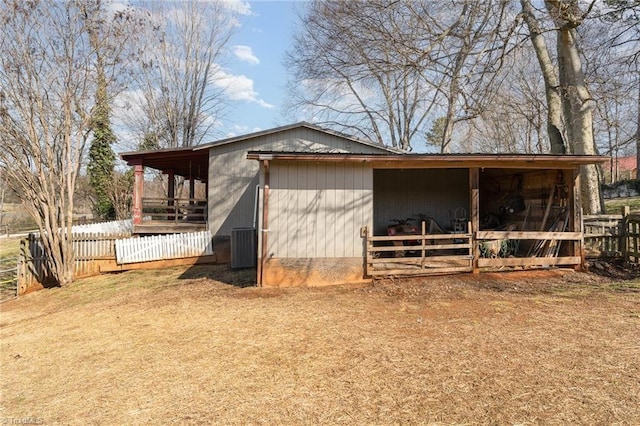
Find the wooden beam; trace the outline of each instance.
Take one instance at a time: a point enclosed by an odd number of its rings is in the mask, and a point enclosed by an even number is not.
[[[371,250],[375,252],[406,251],[415,251],[424,249],[425,250],[436,250],[459,249],[469,249],[473,246],[469,243],[460,243],[458,244],[445,244],[433,245],[395,246],[391,246],[373,247]]]
[[[419,234],[409,234],[407,235],[383,236],[372,236],[368,237],[370,241],[420,241],[424,238],[426,240],[458,239],[468,239],[473,236],[470,234],[425,234],[424,237]]]
[[[546,232],[524,231],[479,231],[476,236],[477,240],[506,240],[511,239],[534,240],[563,240],[576,241],[582,238],[582,232]]]
[[[473,273],[477,273],[479,272],[477,260],[480,256],[480,247],[475,240],[479,231],[480,213],[480,205],[479,207],[480,199],[480,184],[479,179],[480,169],[476,167],[469,169],[470,207],[470,222],[471,229],[468,229],[472,236],[473,248],[472,250],[474,259],[472,262]]]
[[[467,272],[471,272],[472,268],[468,266],[463,267],[448,267],[428,269],[404,269],[382,270],[371,271],[370,276],[411,275],[422,275],[426,276],[431,275],[441,275],[458,273]]]
[[[575,268],[578,270],[586,269],[586,258],[584,248],[583,224],[581,198],[580,174],[581,170],[580,167],[575,167],[570,173],[573,188],[569,193],[569,202],[568,202],[570,210],[570,228],[572,231],[581,233],[581,238],[573,243],[573,255],[581,257],[581,263]]]
[[[141,161],[134,163],[134,176],[133,199],[133,224],[138,225],[142,223],[142,201],[144,190],[144,165]]]
[[[478,265],[481,267],[491,267],[514,266],[545,266],[568,265],[577,265],[581,263],[581,258],[576,256],[570,256],[568,257],[539,257],[517,258],[482,258],[478,259]]]
[[[412,265],[420,265],[423,259],[420,257],[406,257],[404,258],[372,258],[367,261],[371,264],[390,263],[402,263]],[[458,261],[462,260],[464,261],[468,261],[472,259],[472,255],[464,255],[442,256],[434,256],[428,255],[424,258],[425,263],[430,261],[435,262],[439,262]]]

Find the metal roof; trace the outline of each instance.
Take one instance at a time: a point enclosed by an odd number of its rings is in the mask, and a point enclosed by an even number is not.
[[[391,153],[400,153],[401,151],[397,149],[378,144],[374,142],[360,139],[350,135],[302,121],[297,123],[260,131],[243,135],[228,138],[205,144],[200,145],[194,149],[206,149],[210,148],[247,140],[298,128],[305,128],[342,138],[359,144],[380,149],[381,151],[385,151]]]
[[[375,168],[405,169],[414,168],[467,168],[471,167],[502,168],[523,168],[527,169],[544,168],[568,168],[607,161],[609,157],[597,155],[560,155],[538,154],[349,154],[327,153],[278,152],[272,151],[252,151],[247,154],[247,159],[258,160],[291,161],[335,162],[349,162],[370,163]]]
[[[172,171],[177,175],[187,178],[192,177],[201,181],[207,181],[208,177],[208,172],[209,154],[207,150],[196,150],[192,147],[188,148],[172,149],[163,149],[151,151],[144,151],[125,153],[119,155],[129,165],[142,164],[145,166],[165,172]]]
[[[187,178],[191,177],[205,182],[208,176],[209,148],[221,146],[248,140],[267,135],[302,127],[335,136],[364,145],[379,148],[381,152],[398,153],[396,149],[385,147],[371,142],[360,140],[350,136],[304,122],[293,124],[235,137],[224,139],[214,142],[192,147],[161,149],[120,153],[120,157],[130,165],[142,163],[147,167],[165,172],[172,171],[176,174]]]

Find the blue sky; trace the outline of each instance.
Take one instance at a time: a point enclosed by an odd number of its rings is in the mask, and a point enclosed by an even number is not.
[[[249,1],[251,13],[240,17],[241,26],[230,44],[235,55],[226,66],[228,72],[237,77],[244,75],[242,89],[246,92],[236,97],[241,98],[232,102],[221,130],[225,136],[238,135],[291,123],[296,119],[282,115],[282,108],[286,95],[287,72],[283,64],[285,52],[290,48],[298,21],[296,12],[304,9],[304,2],[297,1],[262,1]]]

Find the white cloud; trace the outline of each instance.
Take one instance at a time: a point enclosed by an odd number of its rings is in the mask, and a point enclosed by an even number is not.
[[[240,101],[244,101],[256,103],[264,108],[270,109],[275,107],[259,97],[259,94],[253,88],[254,81],[244,75],[235,75],[227,73],[223,69],[218,69],[213,76],[213,84],[224,90],[231,100]]]
[[[240,0],[226,0],[222,2],[228,9],[241,15],[251,15],[252,13],[250,4],[246,1]]]
[[[260,63],[259,59],[255,56],[250,46],[242,45],[237,45],[233,47],[233,52],[236,57],[240,60],[248,63],[252,65],[256,65]]]
[[[260,127],[256,127],[250,128],[249,126],[240,124],[233,124],[230,130],[226,132],[226,137],[234,137],[240,135],[246,135],[246,134],[258,132],[264,130]]]

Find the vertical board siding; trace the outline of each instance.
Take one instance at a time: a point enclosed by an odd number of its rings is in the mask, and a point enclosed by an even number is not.
[[[293,152],[335,152],[374,153],[387,152],[373,146],[363,145],[353,141],[311,129],[302,127],[266,135],[243,141],[239,141],[219,146],[212,146],[209,150],[209,161],[208,226],[213,235],[229,236],[234,227],[249,227],[253,225],[255,187],[258,183],[258,161],[246,159],[247,152],[251,150]]]
[[[212,236],[208,231],[166,235],[159,235],[137,238],[124,239],[116,241],[116,263],[121,264],[144,262],[159,260],[174,259],[209,255],[213,254]]]
[[[294,162],[288,163],[272,162],[271,167],[271,178],[269,212],[269,243],[268,252],[277,258],[362,257],[362,239],[360,235],[360,229],[365,226],[371,226],[371,214],[373,207],[372,171],[368,166],[351,164]]]

